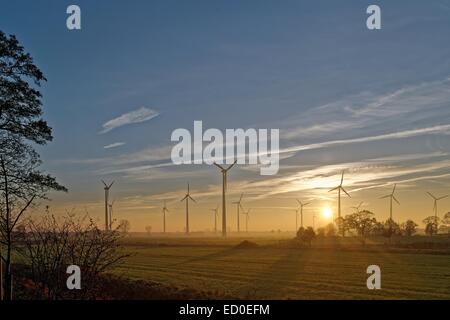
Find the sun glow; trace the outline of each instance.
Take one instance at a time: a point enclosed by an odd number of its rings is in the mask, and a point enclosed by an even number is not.
[[[323,218],[327,219],[331,219],[333,215],[333,213],[330,207],[326,207],[322,209],[322,214]]]

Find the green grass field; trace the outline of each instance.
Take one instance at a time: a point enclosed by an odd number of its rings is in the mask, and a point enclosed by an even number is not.
[[[224,293],[238,298],[251,299],[450,299],[450,254],[440,252],[413,250],[395,252],[371,245],[361,248],[357,241],[349,241],[338,248],[330,244],[320,245],[314,244],[312,248],[290,248],[280,244],[284,241],[271,237],[257,237],[250,240],[261,245],[255,248],[237,249],[233,247],[243,239],[169,238],[129,238],[125,242],[125,251],[134,254],[120,267],[114,272],[132,279],[147,280],[185,288]],[[368,290],[366,286],[366,267],[373,264],[381,267],[382,290]]]

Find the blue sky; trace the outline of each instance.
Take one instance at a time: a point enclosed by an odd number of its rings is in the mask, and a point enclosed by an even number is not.
[[[395,181],[399,183],[399,198],[406,199],[398,209],[399,221],[411,216],[420,222],[432,206],[424,194],[425,189],[441,194],[450,192],[449,176],[450,88],[450,1],[286,1],[89,1],[1,1],[0,30],[16,35],[49,79],[43,88],[45,117],[54,129],[54,141],[41,149],[45,169],[58,177],[71,191],[66,195],[52,195],[55,208],[86,207],[94,216],[102,213],[102,187],[98,179],[117,179],[112,196],[117,199],[117,213],[132,221],[135,230],[143,229],[144,224],[159,226],[159,212],[162,199],[168,199],[173,209],[173,230],[182,230],[182,207],[178,200],[189,180],[200,200],[194,214],[194,223],[202,230],[209,226],[205,221],[206,212],[218,202],[220,177],[214,168],[206,166],[170,166],[170,133],[177,128],[192,128],[194,120],[201,120],[208,128],[280,128],[280,147],[285,150],[279,175],[272,177],[260,177],[255,168],[242,166],[230,173],[230,201],[244,189],[247,194],[247,205],[255,208],[254,215],[261,215],[254,229],[289,229],[290,211],[296,197],[316,199],[313,210],[336,205],[333,196],[324,191],[338,180],[341,169],[348,170],[348,186],[353,198],[347,200],[347,207],[363,198],[380,219],[386,218],[386,204],[377,200]],[[69,4],[78,4],[82,11],[82,31],[68,31],[65,26],[66,9]],[[369,4],[378,4],[382,11],[382,30],[370,32],[366,27],[366,9]],[[116,127],[117,123],[130,122],[130,117],[142,122]],[[275,222],[269,217],[275,209],[280,218]],[[450,206],[450,199],[442,207]]]

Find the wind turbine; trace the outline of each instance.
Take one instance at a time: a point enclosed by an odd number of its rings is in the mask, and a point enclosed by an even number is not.
[[[109,207],[109,230],[112,230],[113,218],[112,220],[113,211],[113,207],[115,200],[114,200],[108,205]]]
[[[396,187],[396,185],[395,183],[392,191],[391,194],[385,195],[379,199],[390,198],[390,219],[392,222],[393,214],[393,199],[399,206],[400,204],[400,202],[396,199],[394,195]]]
[[[222,189],[222,234],[225,238],[227,233],[226,214],[226,198],[227,178],[227,174],[230,169],[236,164],[237,160],[235,160],[235,162],[227,168],[225,168],[215,163],[213,164],[216,166],[221,170],[223,180]]]
[[[189,234],[189,200],[191,200],[195,202],[196,204],[196,202],[190,195],[190,187],[188,182],[187,188],[187,192],[184,198],[180,200],[182,201],[181,202],[185,200],[186,202],[186,234]]]
[[[214,232],[217,233],[217,222],[218,212],[219,206],[218,206],[214,209],[209,209],[214,212]]]
[[[310,203],[311,202],[303,203],[299,200],[297,198],[296,200],[299,204],[300,208],[301,222],[301,227],[303,227],[303,207],[309,205]],[[297,218],[296,216],[296,232],[298,231]],[[295,214],[298,214],[298,209],[296,211],[297,213]]]
[[[434,195],[429,192],[427,192],[429,196],[433,198],[434,200],[434,204],[433,208],[435,215],[435,221],[437,221],[438,210],[438,206],[437,205],[439,200],[443,199],[448,197],[448,195],[443,196],[439,197],[438,198],[434,196]]]
[[[237,205],[237,231],[239,234],[240,230],[240,208],[244,209],[243,208],[241,202],[242,202],[243,194],[241,194],[239,201],[234,202],[232,203]]]
[[[342,228],[342,234],[344,237],[344,230],[341,225],[341,191],[343,191],[349,198],[350,196],[343,187],[344,171],[342,171],[342,174],[340,184],[336,187],[328,191],[331,192],[337,190],[338,190],[338,221],[339,221],[338,226],[341,230]]]
[[[248,210],[243,212],[243,213],[246,217],[246,221],[245,219],[246,225],[246,233],[248,233],[248,226],[249,214],[251,210],[252,209],[248,209]]]
[[[163,233],[166,233],[166,212],[169,212],[168,208],[166,206],[166,200],[164,200],[164,205],[162,209],[163,215]]]
[[[104,185],[105,197],[105,231],[108,231],[110,226],[109,222],[109,215],[108,211],[109,203],[109,191],[112,186],[114,183],[114,181],[112,181],[109,185],[102,180],[101,180]]]

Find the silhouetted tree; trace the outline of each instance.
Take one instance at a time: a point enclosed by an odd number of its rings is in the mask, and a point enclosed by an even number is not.
[[[318,228],[317,229],[317,236],[320,237],[325,237],[325,229],[324,227],[320,227]]]
[[[389,242],[391,240],[392,236],[399,235],[401,235],[400,226],[393,220],[389,218],[386,221],[384,224],[384,231],[383,236],[389,238]]]
[[[48,141],[52,140],[52,130],[42,118],[42,110],[41,93],[35,88],[40,86],[42,82],[46,80],[43,74],[34,63],[32,57],[24,49],[13,35],[9,36],[0,31],[0,132],[6,132],[33,142],[40,144],[44,144]]]
[[[14,242],[13,232],[25,212],[39,199],[44,199],[48,191],[53,190],[68,191],[58,184],[54,178],[39,171],[38,168],[41,163],[38,155],[29,143],[44,144],[52,139],[51,129],[41,117],[42,113],[41,93],[37,89],[42,82],[46,80],[41,71],[35,66],[31,57],[18,42],[14,36],[8,36],[0,31],[0,198],[0,243],[5,246],[5,252],[0,252],[1,260],[4,264],[4,271],[0,272],[0,276],[4,276],[3,284],[5,300],[12,300],[11,254]]]
[[[429,216],[423,220],[423,222],[425,225],[425,233],[428,235],[432,236],[435,234],[437,234],[439,225],[439,217],[431,216]]]
[[[450,234],[450,212],[447,212],[444,216],[444,217],[441,222],[442,232]]]
[[[101,275],[118,264],[129,255],[120,250],[119,241],[122,236],[116,229],[106,233],[100,230],[94,222],[86,216],[78,219],[73,214],[57,219],[51,215],[46,215],[37,221],[30,219],[24,224],[25,230],[23,237],[24,249],[21,251],[29,265],[30,271],[29,276],[33,283],[33,299],[46,299],[55,300],[71,298],[80,299],[94,299],[101,294],[102,280]],[[69,265],[76,265],[81,269],[82,283],[81,290],[68,291],[66,285],[67,275],[66,270]]]
[[[316,235],[312,227],[307,227],[306,229],[302,227],[297,231],[297,237],[295,237],[304,243],[308,243],[310,247],[311,245],[312,240],[316,237]]]
[[[338,229],[342,234],[343,237],[345,237],[345,236],[350,229],[349,222],[345,217],[339,217],[335,219],[335,222],[338,227]]]
[[[130,222],[127,220],[123,219],[119,221],[119,224],[117,228],[118,231],[124,234],[128,234],[130,229]]]
[[[358,211],[354,213],[347,216],[346,217],[347,222],[350,228],[356,230],[357,234],[361,237],[364,244],[365,244],[365,240],[367,236],[376,225],[376,220],[373,213],[367,210],[361,210],[363,211]]]
[[[401,229],[403,234],[407,236],[411,236],[416,233],[416,227],[418,226],[415,222],[411,220],[407,220],[406,222],[401,225]]]
[[[384,223],[380,222],[376,222],[371,231],[370,234],[374,236],[383,236],[385,232],[385,228]]]
[[[332,223],[330,223],[325,226],[325,233],[327,237],[332,237],[336,236],[336,232],[337,232],[335,225]]]

